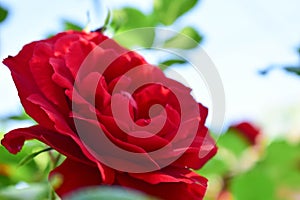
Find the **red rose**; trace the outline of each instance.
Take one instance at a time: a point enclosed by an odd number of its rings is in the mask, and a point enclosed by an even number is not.
[[[260,129],[256,127],[252,124],[248,122],[243,122],[230,126],[230,129],[236,130],[246,141],[252,145],[255,145],[257,143],[257,139],[260,134]]]
[[[96,185],[119,185],[136,189],[164,199],[202,199],[205,193],[207,180],[191,171],[191,169],[198,169],[216,153],[216,147],[204,124],[207,114],[207,109],[193,99],[190,94],[190,89],[177,82],[165,77],[161,70],[154,66],[149,65],[139,54],[127,50],[98,32],[87,33],[83,32],[68,31],[59,34],[49,39],[34,42],[25,46],[17,56],[5,59],[3,63],[9,67],[25,111],[39,124],[32,127],[17,129],[7,133],[1,143],[11,152],[15,154],[21,150],[25,140],[36,139],[41,141],[53,148],[67,157],[63,164],[53,170],[51,174],[60,173],[63,177],[63,183],[55,191],[61,196],[81,187]]]

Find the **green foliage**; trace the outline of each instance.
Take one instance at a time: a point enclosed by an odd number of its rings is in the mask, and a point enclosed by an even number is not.
[[[152,13],[147,14],[135,8],[127,7],[113,11],[113,17],[110,26],[115,33],[117,33],[114,38],[116,40],[122,45],[130,49],[142,47],[151,49],[151,48],[156,38],[161,36],[156,34],[155,27],[164,28],[162,27],[172,25],[178,18],[182,16],[195,6],[198,0],[180,0],[176,1],[166,0],[154,0]],[[202,36],[198,33],[196,29],[190,26],[186,26],[176,35],[170,38],[165,41],[161,41],[164,47],[168,48],[187,49],[195,48],[202,40]],[[170,59],[164,63],[160,63],[160,67],[164,70],[168,67],[174,64],[185,64],[186,62],[180,59]],[[152,29],[148,28],[146,27],[152,27]],[[136,29],[136,31],[130,31]]]
[[[249,199],[257,199],[266,200],[264,199],[276,200],[291,199],[285,195],[280,195],[284,190],[288,189],[292,191],[300,191],[300,153],[300,143],[296,144],[291,144],[286,141],[282,140],[276,140],[268,146],[264,155],[258,163],[250,170],[237,176],[232,178],[231,183],[231,188],[234,195],[237,199],[241,199],[245,200]]]
[[[249,146],[249,145],[244,138],[241,137],[237,132],[233,130],[229,130],[229,131],[222,135],[220,137],[217,141],[217,145],[220,147],[225,148],[231,152],[238,157],[240,157],[243,153]]]
[[[17,155],[10,154],[1,144],[0,149],[0,200],[40,200],[47,199],[51,190],[51,189],[47,180],[48,174],[51,169],[51,165],[48,153],[41,154],[41,152],[44,152],[49,149],[45,149],[45,145],[37,141],[28,141]],[[40,155],[37,157],[35,156]]]
[[[283,68],[285,69],[283,70],[287,70],[285,71],[290,72],[300,76],[300,66],[288,66]]]
[[[265,157],[259,165],[265,166],[265,170],[267,174],[271,177],[274,182],[279,185],[284,185],[289,187],[296,188],[300,190],[300,151],[300,143],[292,144],[284,140],[275,141],[268,146]]]
[[[107,28],[111,20],[111,12],[112,11],[108,10],[108,13],[105,19],[104,24],[102,28],[100,28],[101,32],[104,32]]]
[[[165,41],[164,47],[166,48],[185,49],[191,49],[197,47],[198,45],[202,40],[202,38],[196,30],[192,27],[184,27],[179,33],[173,37]]]
[[[169,0],[154,0],[154,9],[155,17],[156,15],[158,21],[167,26],[173,24],[177,19],[196,5],[197,1],[198,0],[175,0],[177,1]]]
[[[186,27],[180,31],[180,33],[185,35],[191,38],[196,42],[199,43],[201,42],[203,38],[202,37],[197,31],[196,29],[190,26],[188,26]]]
[[[230,167],[220,152],[214,157],[214,158],[208,161],[201,169],[197,171],[198,173],[199,174],[205,176],[205,177],[208,176],[216,175],[217,174],[219,176],[224,176],[227,174],[230,169]]]
[[[8,10],[7,10],[1,6],[0,7],[0,23],[4,21],[6,19],[8,14]]]
[[[82,31],[84,29],[83,26],[69,20],[63,20],[62,22],[63,30],[65,31],[69,30]],[[54,36],[55,35],[57,34],[55,33],[49,33],[47,36],[47,38],[50,38]]]
[[[68,197],[64,198],[67,200],[99,200],[97,199],[106,200],[155,200],[155,198],[147,196],[141,193],[131,190],[118,187],[111,187],[99,186],[101,187],[96,187],[88,188],[75,192]]]
[[[298,65],[290,66],[284,66],[283,69],[288,72],[296,75],[300,76],[300,62]],[[300,46],[297,50],[298,56],[300,60]]]
[[[64,30],[71,30],[82,31],[83,29],[83,27],[82,26],[68,20],[64,20],[63,22]]]
[[[164,70],[168,68],[170,66],[176,64],[185,64],[186,62],[186,60],[178,59],[168,59],[170,60],[166,60],[160,63],[159,65],[160,69]]]
[[[28,142],[21,152],[16,155],[13,155],[8,152],[3,146],[0,146],[0,155],[1,153],[0,162],[1,166],[2,164],[2,169],[5,168],[5,169],[4,173],[0,176],[3,180],[5,179],[8,184],[16,184],[19,180],[28,181],[28,182],[41,180],[45,177],[44,172],[45,168],[41,167],[43,166],[38,166],[36,162],[31,162],[24,166],[20,167],[19,168],[19,163],[21,159],[25,157],[32,152],[33,149],[39,148],[44,145],[36,142]],[[0,188],[4,186],[5,185],[1,185],[2,182],[0,182]]]
[[[124,31],[137,28],[146,27],[153,27],[157,24],[156,23],[153,19],[153,18],[143,13],[139,10],[131,7],[126,7],[121,9],[113,11],[113,19],[111,25],[113,27],[119,31]]]
[[[276,66],[271,66],[265,69],[259,71],[259,74],[264,75],[268,74],[270,71],[278,67],[289,73],[299,76],[300,76],[300,62],[299,64],[283,66],[282,65]],[[299,58],[300,60],[300,47],[299,47],[296,52],[297,52]]]
[[[43,183],[33,184],[25,184],[27,185],[23,188],[18,188],[15,186],[9,186],[0,190],[0,199],[3,200],[44,200],[48,199],[49,193],[49,184],[46,182],[41,182]]]
[[[153,29],[141,28],[142,29],[135,30],[133,31],[129,30],[120,34],[116,34],[114,37],[114,41],[115,39],[121,45],[130,49],[139,48],[139,47],[150,48],[152,45],[155,37],[155,33]]]
[[[212,159],[201,169],[196,172],[209,178],[209,183],[213,184],[210,189],[223,185],[223,188],[217,192],[215,190],[215,196],[207,199],[215,199],[218,193],[225,189],[231,193],[235,200],[250,200],[254,199],[261,200],[282,200],[293,199],[293,195],[295,195],[297,191],[300,191],[300,142],[294,144],[282,139],[277,139],[272,141],[267,145],[259,144],[261,147],[250,145],[236,132],[233,129],[220,136],[217,142],[219,149],[217,155]],[[257,159],[253,161],[251,157],[253,154],[257,156]],[[243,165],[247,164],[248,161],[248,167],[244,167]],[[217,180],[217,185],[215,184]]]
[[[41,150],[28,155],[21,160],[18,165],[21,166],[25,165],[32,161],[35,157],[42,153],[52,150],[52,148],[46,148]]]
[[[130,31],[130,30],[138,28],[150,27],[154,27],[156,23],[151,18],[135,8],[126,7],[119,10],[114,10],[113,13],[114,18],[113,19],[111,25],[117,33],[122,33],[113,37],[122,45],[128,48],[141,47],[151,47],[154,40],[155,34],[153,29],[140,29],[137,31]]]
[[[275,185],[273,181],[267,175],[257,168],[248,172],[237,176],[232,179],[231,184],[231,189],[234,196],[237,200],[275,200]]]
[[[154,27],[160,24],[160,23],[167,26],[172,25],[177,19],[188,11],[196,5],[197,0],[178,0],[174,1],[170,0],[155,0],[153,6],[153,12],[149,14],[146,14],[135,8],[129,7],[125,7],[121,9],[115,10],[113,12],[113,19],[111,25],[115,30],[121,31],[144,27]]]

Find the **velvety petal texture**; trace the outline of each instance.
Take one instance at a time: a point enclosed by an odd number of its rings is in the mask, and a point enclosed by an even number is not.
[[[158,67],[151,65],[139,54],[124,48],[111,39],[98,32],[65,31],[47,39],[26,44],[16,56],[9,56],[3,62],[10,70],[22,104],[26,112],[36,121],[37,125],[31,127],[12,130],[6,134],[1,142],[9,152],[15,154],[20,151],[26,140],[36,139],[46,144],[66,156],[66,160],[50,173],[50,178],[58,174],[62,181],[60,185],[55,186],[56,193],[62,197],[79,188],[96,185],[117,185],[138,190],[163,199],[177,200],[190,199],[203,199],[207,186],[207,180],[192,171],[202,167],[217,151],[215,144],[204,124],[207,116],[208,110],[201,104],[196,102],[190,94],[191,90],[180,83],[166,77]],[[105,143],[104,137],[113,145],[129,153],[134,156],[120,156],[118,152]],[[135,172],[131,169],[144,169],[152,165],[155,170],[148,170]],[[119,167],[124,167],[130,170],[124,170]],[[165,149],[163,153],[159,153],[161,149]],[[108,161],[115,163],[113,167]]]

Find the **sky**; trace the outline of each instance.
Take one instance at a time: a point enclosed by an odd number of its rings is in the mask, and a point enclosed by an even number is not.
[[[300,0],[226,0],[202,0],[187,16],[180,18],[172,28],[176,29],[188,25],[196,27],[204,36],[203,48],[215,64],[223,83],[226,97],[226,124],[244,120],[249,120],[265,127],[267,132],[274,134],[293,130],[293,134],[299,134],[300,128],[296,119],[300,117],[300,78],[286,73],[280,70],[274,70],[267,76],[258,76],[258,71],[274,64],[295,64],[300,62],[295,50],[300,44],[300,28],[299,24],[300,16]],[[84,1],[78,0],[55,0],[49,1],[21,0],[1,0],[1,5],[9,9],[9,17],[4,23],[0,24],[0,59],[2,60],[9,55],[16,55],[24,44],[44,38],[48,35],[62,30],[62,19],[67,19],[83,24],[87,23],[87,11],[89,11],[91,20],[90,29],[98,28],[103,23],[107,10],[121,7],[125,5],[134,6],[146,12],[151,12],[152,0],[129,0],[125,1],[117,0],[88,0]],[[16,113],[21,109],[17,93],[7,68],[0,64],[0,116]],[[195,90],[199,89],[197,81],[190,69],[175,69],[188,79]],[[93,5],[99,5],[98,9]]]

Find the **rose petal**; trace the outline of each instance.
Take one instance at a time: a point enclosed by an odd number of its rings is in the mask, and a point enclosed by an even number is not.
[[[145,151],[149,152],[154,151],[163,147],[169,143],[169,141],[159,136],[155,135],[151,137],[143,138],[135,137],[128,135],[127,140],[128,143],[134,144],[144,149]],[[141,131],[137,131],[133,133],[138,136],[139,135],[143,136],[149,134],[149,132]]]
[[[26,140],[36,139],[42,142],[55,149],[66,156],[84,163],[91,164],[91,161],[87,159],[95,160],[84,147],[81,143],[78,138],[73,138],[59,134],[59,133],[48,130],[38,125],[32,127],[16,129],[11,131],[4,135],[4,137],[1,142],[4,147],[11,153],[15,154],[19,152],[22,148]]]
[[[50,58],[49,62],[53,68],[54,72],[54,73],[52,76],[52,80],[59,86],[65,89],[72,90],[72,89],[74,86],[74,79],[69,69],[66,67],[65,62],[62,58]]]
[[[25,45],[18,55],[4,59],[3,63],[8,66],[11,71],[12,76],[18,91],[19,96],[22,104],[27,114],[31,116],[34,120],[39,121],[40,124],[48,128],[52,128],[53,124],[45,112],[39,106],[32,103],[27,100],[28,97],[33,94],[39,94],[40,92],[35,82],[29,67],[28,63],[32,55],[34,49],[37,43],[38,42],[34,42],[27,45]]]
[[[195,174],[187,176],[192,180],[194,179],[193,183],[188,183],[179,181],[173,182],[160,182],[156,184],[147,183],[148,179],[147,178],[154,180],[158,179],[163,181],[165,177],[167,181],[176,180],[176,178],[173,178],[169,175],[163,176],[159,179],[159,174],[156,174],[151,177],[151,175],[147,175],[144,177],[138,177],[142,179],[133,178],[131,174],[128,178],[128,175],[123,173],[124,174],[120,174],[116,177],[118,184],[123,186],[133,188],[144,192],[154,196],[159,197],[165,200],[187,200],[185,199],[194,200],[201,200],[205,194],[206,188],[206,184],[207,180]],[[153,181],[156,182],[158,181]]]
[[[179,182],[190,183],[201,182],[199,183],[206,187],[206,184],[207,180],[203,177],[202,177],[197,174],[186,168],[167,167],[157,171],[145,173],[130,173],[129,175],[135,178],[142,180],[151,184],[156,184],[166,182]]]
[[[80,67],[84,60],[87,56],[96,46],[94,43],[91,43],[85,40],[79,40],[74,42],[73,42],[71,46],[69,48],[69,52],[66,53],[65,56],[66,65],[70,70],[75,81],[77,78],[77,73],[80,68]]]
[[[41,110],[43,110],[48,116],[51,121],[52,122],[53,122],[55,127],[51,129],[62,133],[63,133],[67,135],[74,135],[74,133],[71,128],[73,128],[69,126],[71,125],[71,119],[67,118],[70,116],[64,116],[50,103],[46,100],[39,94],[31,94],[27,99],[27,100],[36,105],[40,106]],[[40,119],[37,122],[41,124]]]
[[[39,43],[35,46],[32,57],[31,58],[29,63],[31,72],[34,79],[40,91],[48,102],[54,104],[61,111],[59,112],[68,113],[69,111],[69,107],[66,101],[66,100],[63,89],[53,82],[52,77],[54,73],[54,71],[49,63],[49,58],[53,56],[53,46],[45,42],[43,43]]]
[[[109,184],[109,185],[114,183],[115,179],[115,172],[117,172],[113,169],[99,162],[97,162],[97,166],[100,172],[101,172],[102,180],[103,184]]]
[[[99,124],[100,123],[86,119],[75,118],[76,122],[75,120],[77,130],[82,140],[86,145],[87,147],[99,161],[105,164],[108,162],[117,168],[120,166],[125,166],[129,169],[137,169],[146,168],[150,165],[158,169],[159,167],[155,161],[140,147],[134,144],[126,142],[114,137],[106,130],[104,126],[100,124],[101,128],[100,130]]]
[[[157,104],[161,105],[161,106],[165,107],[167,103],[178,111],[180,112],[181,111],[177,108],[180,108],[177,100],[173,93],[162,85],[156,84],[150,84],[152,85],[147,85],[147,87],[143,87],[136,91],[133,95],[134,98],[137,103],[138,111],[137,116],[138,120],[140,118],[149,118],[149,110],[152,105]]]
[[[68,158],[60,165],[51,172],[49,177],[50,179],[56,175],[60,175],[62,179],[62,181],[61,185],[56,186],[55,190],[57,194],[61,197],[62,197],[75,190],[81,188],[95,185],[99,185],[102,184],[102,180],[101,175],[98,170],[97,166],[91,166],[80,163]]]
[[[193,142],[182,155],[182,156],[173,163],[172,162],[172,166],[183,167],[187,166],[188,167],[194,169],[199,169],[209,160],[216,154],[217,150],[216,144],[209,134],[209,133],[206,127],[204,127],[199,131],[198,132],[196,137],[195,137]]]

